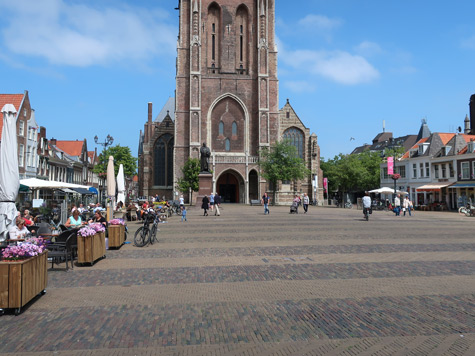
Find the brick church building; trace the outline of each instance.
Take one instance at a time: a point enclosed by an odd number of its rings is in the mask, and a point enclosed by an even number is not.
[[[275,0],[179,0],[180,21],[177,54],[176,99],[170,98],[161,113],[153,121],[151,103],[149,103],[148,119],[140,135],[139,150],[139,194],[143,196],[163,195],[168,199],[176,198],[176,182],[182,175],[181,169],[189,157],[198,158],[200,147],[204,141],[211,150],[210,167],[213,173],[213,190],[223,197],[224,202],[247,203],[262,196],[264,192],[270,193],[276,188],[276,204],[290,203],[294,194],[307,193],[311,199],[315,198],[323,202],[323,180],[320,168],[320,152],[316,135],[309,132],[288,101],[281,110],[278,105],[277,50],[275,40]],[[260,150],[284,138],[290,139],[312,173],[306,179],[296,182],[282,182],[272,188],[261,175],[258,163]]]

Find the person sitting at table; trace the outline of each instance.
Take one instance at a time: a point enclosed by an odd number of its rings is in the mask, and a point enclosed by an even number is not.
[[[22,217],[24,221],[25,225],[26,226],[30,226],[34,225],[33,218],[30,214],[29,210],[25,209],[24,214],[23,212],[23,217]]]
[[[77,209],[72,212],[72,216],[70,216],[65,224],[66,227],[70,229],[79,228],[86,223],[84,222],[83,222],[78,210]]]
[[[105,226],[107,226],[107,222],[105,218],[102,216],[101,211],[96,211],[93,218],[89,220],[89,223],[100,223],[104,225]]]
[[[97,203],[95,208],[93,210],[94,214],[96,211],[102,211],[102,207],[100,203]]]
[[[16,225],[12,228],[9,229],[10,240],[24,239],[30,233],[26,227],[25,226],[25,221],[22,217],[17,217],[16,221]]]

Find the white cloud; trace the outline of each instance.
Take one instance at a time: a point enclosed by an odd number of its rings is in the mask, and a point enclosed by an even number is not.
[[[283,51],[280,57],[286,64],[291,66],[296,69],[306,71],[316,75],[322,76],[339,83],[347,85],[353,85],[370,82],[379,78],[380,74],[364,57],[358,55],[354,55],[344,51],[332,51],[298,50],[293,52]]]
[[[308,28],[312,28],[318,30],[332,30],[339,27],[343,22],[342,20],[338,19],[334,19],[321,15],[309,14],[298,22],[300,26],[303,26]]]
[[[379,45],[377,43],[369,41],[363,41],[355,47],[355,52],[363,56],[371,56],[383,53],[383,51]]]
[[[0,0],[0,10],[4,19],[1,33],[5,47],[12,53],[27,56],[42,57],[54,64],[84,67],[94,65],[103,65],[113,62],[120,62],[125,60],[142,61],[162,53],[173,54],[175,48],[176,28],[165,23],[166,16],[165,12],[123,5],[103,8],[68,3],[64,0],[24,0],[17,2],[5,0]]]
[[[299,93],[314,92],[316,89],[315,85],[311,83],[304,81],[284,81],[283,85],[295,93]]]

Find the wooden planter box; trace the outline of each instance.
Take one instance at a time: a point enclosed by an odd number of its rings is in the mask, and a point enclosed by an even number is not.
[[[122,246],[125,241],[125,226],[123,225],[109,225],[108,230],[109,248],[118,248]]]
[[[15,308],[15,315],[18,315],[23,307],[36,296],[40,293],[44,295],[47,284],[47,250],[39,255],[25,260],[17,261],[0,261],[0,308],[4,309],[9,308]]]
[[[87,263],[92,264],[99,259],[104,258],[106,253],[105,238],[105,232],[101,233],[97,233],[92,236],[83,237],[78,234],[77,236],[78,252],[78,264],[83,264]]]

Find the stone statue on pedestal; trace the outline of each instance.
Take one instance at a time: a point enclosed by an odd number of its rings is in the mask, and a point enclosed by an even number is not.
[[[210,149],[205,145],[207,144],[203,142],[203,144],[200,150],[200,158],[201,172],[210,172],[209,169],[209,159],[211,154]]]

